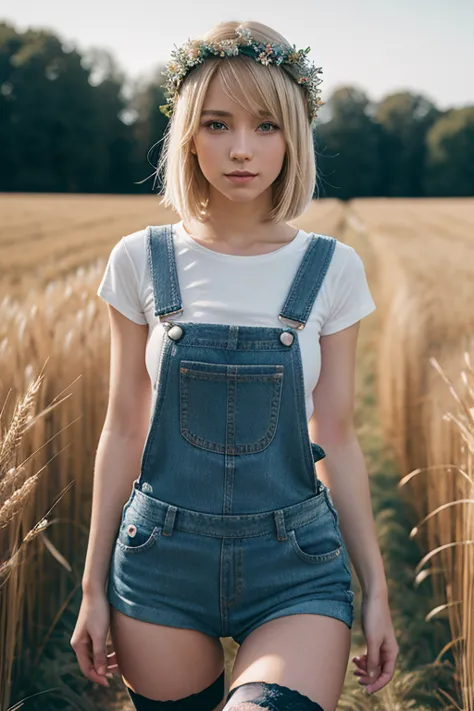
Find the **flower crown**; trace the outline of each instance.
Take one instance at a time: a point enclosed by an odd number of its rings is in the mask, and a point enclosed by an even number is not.
[[[185,77],[193,67],[204,62],[207,57],[212,56],[224,57],[242,54],[252,57],[263,65],[275,64],[273,65],[288,64],[298,67],[298,79],[291,75],[296,82],[307,90],[309,120],[311,121],[316,117],[319,107],[324,104],[318,97],[320,90],[317,86],[323,81],[316,76],[322,73],[322,68],[314,65],[305,57],[312,47],[296,50],[295,44],[289,49],[283,49],[278,45],[258,43],[252,39],[250,31],[246,28],[238,28],[236,31],[238,38],[212,42],[202,42],[190,39],[182,45],[171,52],[172,59],[168,63],[162,73],[166,78],[165,87],[165,97],[169,102],[159,107],[161,112],[171,118],[181,85]]]

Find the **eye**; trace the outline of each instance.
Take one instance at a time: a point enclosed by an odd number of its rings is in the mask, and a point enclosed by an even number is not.
[[[216,124],[223,125],[225,125],[221,122],[217,121],[211,121],[204,124],[202,125],[210,128],[211,126]]]
[[[208,127],[211,131],[212,132],[211,126],[218,125],[224,126],[225,125],[223,122],[217,121],[210,121],[202,125],[205,127]],[[278,130],[279,127],[275,124],[271,122],[265,122],[259,125],[262,126],[272,126],[274,130]],[[269,133],[274,131],[262,131],[265,133]]]
[[[267,125],[271,126],[275,129],[277,130],[278,128],[278,126],[277,126],[271,122],[265,122],[260,125],[262,126]],[[271,131],[263,131],[266,132],[273,132]]]

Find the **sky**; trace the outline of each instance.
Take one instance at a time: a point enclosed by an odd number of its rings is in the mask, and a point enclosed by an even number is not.
[[[121,69],[132,79],[151,74],[158,64],[168,61],[171,50],[188,39],[201,35],[216,23],[225,20],[257,20],[273,27],[298,49],[310,46],[309,59],[323,69],[320,99],[325,101],[338,86],[350,85],[365,91],[371,100],[376,101],[393,92],[407,90],[420,93],[441,109],[474,105],[474,1],[470,0],[343,0],[338,1],[302,0],[284,3],[280,0],[241,0],[237,3],[226,0],[136,0],[124,3],[87,0],[72,3],[56,0],[1,0],[0,20],[9,22],[20,32],[32,27],[51,30],[64,42],[82,52],[95,48],[109,50]]]

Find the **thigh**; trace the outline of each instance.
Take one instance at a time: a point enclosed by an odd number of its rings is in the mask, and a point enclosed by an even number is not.
[[[231,680],[230,689],[247,682],[260,681],[279,683],[306,695],[321,706],[326,711],[335,711],[343,687],[350,651],[351,631],[343,621],[332,617],[314,614],[294,614],[271,620],[258,627],[245,638],[236,655]]]
[[[220,640],[193,629],[177,628],[143,621],[126,616],[111,605],[110,632],[118,666],[125,684],[141,695],[157,700],[176,700],[201,691],[214,682],[224,669],[224,653]]]

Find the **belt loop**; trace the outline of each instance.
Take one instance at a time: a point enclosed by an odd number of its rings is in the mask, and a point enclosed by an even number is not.
[[[286,531],[284,514],[282,510],[274,510],[274,518],[276,527],[277,537],[279,541],[287,540],[288,537]]]
[[[162,535],[170,536],[172,535],[177,511],[178,510],[176,506],[169,504],[167,510],[165,517],[164,523],[162,529]]]
[[[239,325],[230,325],[228,328],[228,336],[227,349],[233,349],[237,348],[239,337]]]

